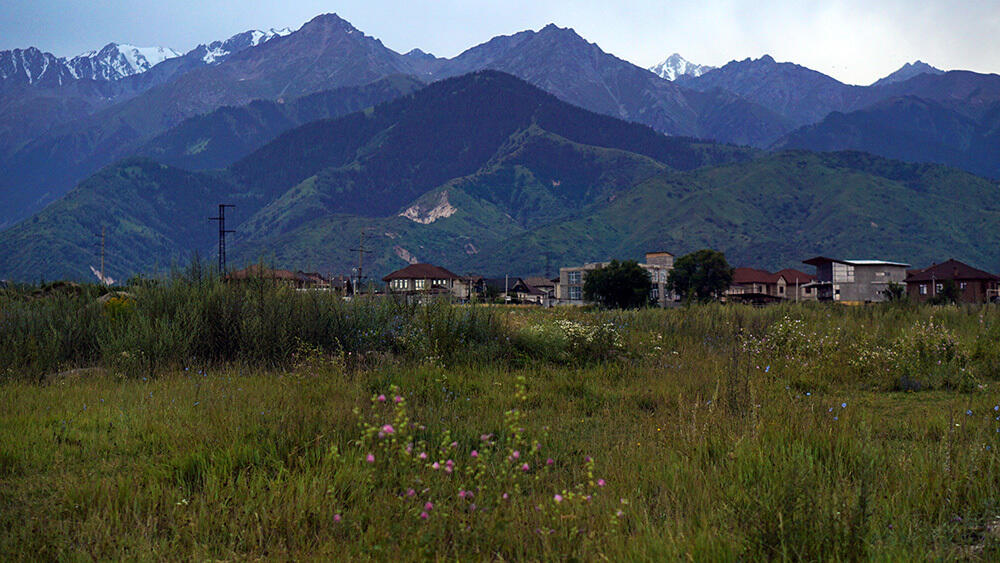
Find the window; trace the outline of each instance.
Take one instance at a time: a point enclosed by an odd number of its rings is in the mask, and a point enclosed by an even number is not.
[[[960,282],[959,284],[959,288],[964,291],[967,287],[967,282]]]
[[[569,287],[569,296],[570,300],[582,300],[582,288],[574,286]]]
[[[568,284],[581,284],[582,272],[578,271],[569,271],[568,274]]]
[[[652,300],[658,300],[659,298],[659,291],[658,287],[654,286],[655,287],[652,287],[650,295]]]
[[[919,294],[922,295],[927,295],[927,284],[920,284],[919,289]]]
[[[416,279],[415,281],[414,279],[415,285],[415,289],[420,290],[426,289],[425,288],[425,284],[426,280],[422,279]]]
[[[944,288],[943,283],[936,283],[936,291],[939,292],[943,291]]]

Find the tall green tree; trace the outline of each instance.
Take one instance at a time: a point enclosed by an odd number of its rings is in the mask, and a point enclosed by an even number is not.
[[[610,308],[637,308],[645,306],[649,303],[652,285],[649,273],[640,267],[636,261],[629,261],[619,262],[613,259],[608,265],[588,272],[584,282],[583,293],[585,299]]]
[[[733,278],[733,271],[722,252],[709,249],[704,249],[686,255],[677,259],[668,277],[667,287],[687,301],[707,302],[719,298],[724,291],[731,285]]]

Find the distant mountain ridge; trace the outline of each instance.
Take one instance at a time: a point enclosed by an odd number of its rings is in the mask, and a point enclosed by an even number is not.
[[[871,86],[880,86],[893,83],[905,81],[921,74],[942,74],[946,71],[941,70],[919,60],[912,63],[905,63],[902,67],[890,74],[874,82]]]

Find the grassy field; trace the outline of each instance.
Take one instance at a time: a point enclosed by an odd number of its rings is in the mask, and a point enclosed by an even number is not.
[[[199,290],[191,283],[135,290],[132,297],[94,308],[91,290],[69,296],[19,294],[0,297],[0,558],[7,560],[162,559],[297,559],[860,560],[996,560],[1000,553],[1000,310],[995,308],[778,306],[764,309],[713,306],[626,312],[354,303],[260,288],[229,289],[210,283]],[[45,333],[75,335],[84,326],[96,334],[89,342],[66,336],[58,346],[46,344]]]

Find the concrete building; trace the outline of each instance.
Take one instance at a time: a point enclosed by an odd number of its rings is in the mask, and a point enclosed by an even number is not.
[[[444,268],[430,264],[422,263],[416,263],[405,267],[389,274],[382,278],[387,285],[387,293],[411,296],[447,296],[452,295],[458,298],[467,297],[468,288],[460,283],[460,277]]]
[[[886,290],[890,283],[904,284],[909,264],[880,260],[843,260],[819,256],[802,262],[816,267],[816,281],[806,285],[815,289],[818,301],[830,301],[848,304],[857,304],[887,301]]]
[[[556,304],[579,305],[585,304],[583,297],[583,286],[588,272],[608,265],[611,262],[592,262],[581,266],[560,268],[560,274],[559,281],[555,288],[555,300]],[[661,307],[673,302],[674,297],[667,289],[667,279],[670,271],[673,267],[674,257],[671,253],[659,251],[646,253],[646,261],[638,265],[650,274],[652,285],[650,300]]]

